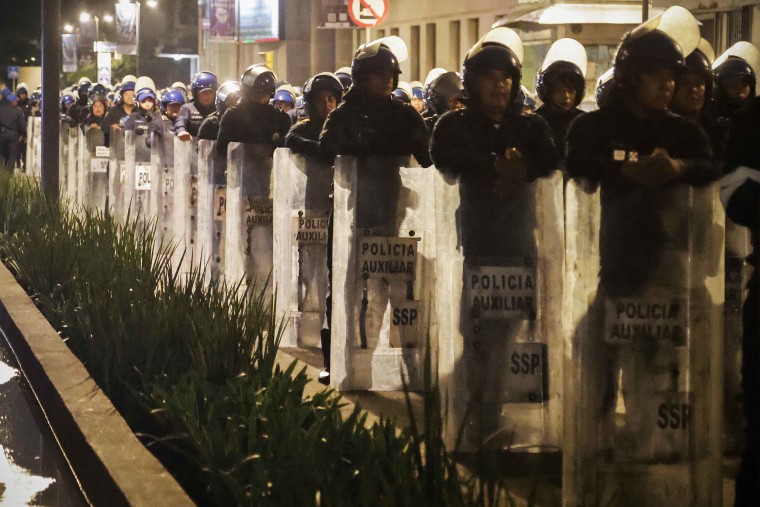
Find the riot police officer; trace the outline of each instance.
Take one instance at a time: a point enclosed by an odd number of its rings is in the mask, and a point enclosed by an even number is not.
[[[393,99],[392,92],[398,85],[398,77],[401,72],[398,62],[407,59],[407,46],[398,36],[390,36],[360,46],[354,56],[351,71],[353,83],[344,96],[344,100],[328,118],[320,138],[322,151],[327,158],[333,158],[340,154],[368,157],[373,155],[392,156],[404,156],[413,155],[423,168],[431,165],[427,144],[427,131],[423,120],[419,113],[409,105]]]
[[[432,133],[434,126],[443,114],[451,110],[456,110],[464,108],[464,89],[461,77],[458,73],[452,71],[448,72],[444,69],[440,68],[435,68],[429,72],[425,82],[424,96],[425,108],[423,115],[428,130]]]
[[[729,120],[741,107],[747,99],[755,96],[757,80],[756,74],[760,65],[760,50],[750,43],[745,41],[741,41],[736,43],[715,60],[713,67],[715,78],[715,92],[714,109],[712,113],[717,120],[724,119]]]
[[[405,81],[399,81],[397,88],[393,90],[392,94],[394,99],[398,100],[406,104],[411,105],[413,95],[413,91],[409,83]]]
[[[565,146],[567,132],[570,124],[573,120],[583,113],[578,107],[585,96],[585,80],[587,60],[585,48],[574,39],[564,38],[553,43],[549,50],[540,70],[537,74],[536,89],[539,98],[543,103],[535,112],[544,118],[551,127],[560,160],[564,160],[566,151]]]
[[[685,59],[678,42],[665,32],[655,29],[642,34],[634,30],[628,34],[619,47],[614,62],[614,78],[619,88],[617,100],[607,102],[601,109],[578,118],[571,127],[568,137],[567,167],[571,177],[579,177],[606,184],[622,192],[632,187],[664,185],[676,180],[694,184],[704,184],[716,179],[718,172],[708,138],[700,127],[668,111],[674,93],[677,75],[685,66]]]
[[[217,91],[215,103],[216,111],[206,118],[201,125],[198,135],[199,139],[212,140],[216,140],[218,136],[220,122],[222,117],[227,110],[238,102],[240,98],[240,83],[236,81],[227,81],[221,85]]]
[[[229,142],[253,143],[269,145],[272,152],[284,143],[284,139],[291,125],[290,117],[270,104],[275,92],[277,78],[272,70],[264,65],[258,64],[249,67],[241,76],[240,85],[241,98],[237,105],[228,110],[221,119],[217,141],[217,152],[220,157],[226,158]]]
[[[155,85],[152,79],[146,76],[142,76],[137,79],[135,87],[136,91],[136,98],[138,106],[124,121],[124,128],[128,130],[135,130],[138,134],[142,134],[146,130],[150,131],[150,127],[156,119],[161,120],[157,105]],[[152,140],[150,134],[145,137],[145,145],[150,149]]]
[[[409,84],[412,92],[411,105],[422,115],[425,109],[424,94],[424,85],[419,81],[413,81]]]
[[[90,94],[88,113],[86,117],[81,120],[80,124],[83,131],[84,131],[88,128],[101,128],[108,110],[108,99],[104,94],[95,92]]]
[[[215,111],[214,103],[216,91],[218,87],[217,77],[213,73],[204,71],[199,73],[192,78],[191,89],[192,100],[184,104],[180,109],[179,115],[175,125],[175,132],[179,139],[183,141],[188,141],[193,137],[197,137],[200,126],[203,120],[209,115]]]
[[[760,304],[759,298],[760,280],[759,260],[760,252],[760,142],[760,98],[750,98],[742,109],[734,115],[725,154],[725,166],[728,174],[721,179],[721,199],[726,209],[727,216],[736,223],[749,227],[752,233],[753,252],[750,259],[755,269],[748,285],[749,293],[743,309],[742,374],[742,385],[745,417],[747,421],[745,448],[742,459],[742,464],[737,477],[735,506],[740,507],[757,505],[760,501],[760,417]]]
[[[325,72],[318,74],[309,79],[304,88],[305,108],[308,116],[291,127],[285,139],[285,146],[297,153],[312,157],[321,157],[319,138],[326,118],[337,106],[341,101],[343,90],[341,82],[334,74]]]
[[[150,147],[155,136],[161,137],[167,132],[174,132],[175,123],[181,107],[185,102],[185,97],[180,90],[174,89],[169,89],[161,96],[160,105],[160,114],[154,114],[148,128],[148,138],[146,141]]]
[[[284,83],[276,88],[275,94],[272,101],[274,106],[286,113],[288,113],[295,108],[296,102],[296,91],[290,84]]]
[[[670,110],[701,125],[710,138],[712,143],[713,153],[717,158],[721,159],[728,132],[728,122],[716,119],[708,110],[713,94],[713,82],[712,63],[715,58],[711,45],[705,39],[701,39],[698,47],[685,58],[685,68],[679,73],[676,83],[676,87]]]
[[[123,77],[119,92],[119,101],[110,109],[102,123],[102,129],[104,133],[105,145],[109,147],[111,132],[122,129],[121,121],[134,112],[136,106],[135,101],[135,86],[137,78],[131,74]]]
[[[13,94],[9,92],[0,103],[0,166],[12,172],[15,165],[18,159],[20,144],[26,133],[26,124],[24,113],[14,104],[19,99]]]
[[[540,116],[523,114],[523,102],[519,99],[523,48],[520,37],[511,29],[500,27],[490,31],[469,51],[464,61],[464,85],[467,95],[467,105],[465,109],[449,111],[440,118],[434,129],[431,144],[431,154],[437,169],[451,176],[458,176],[461,181],[481,185],[499,194],[510,194],[527,182],[549,174],[557,168],[556,150],[548,124]]]
[[[345,94],[353,83],[351,67],[342,67],[333,72],[340,81],[343,87],[343,93]]]

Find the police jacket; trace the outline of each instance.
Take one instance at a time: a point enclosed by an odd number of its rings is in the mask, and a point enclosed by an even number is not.
[[[0,134],[6,135],[12,133],[17,135],[26,136],[26,120],[22,111],[18,107],[14,106],[6,100],[0,100]]]
[[[178,135],[185,132],[189,133],[192,137],[198,137],[198,132],[204,119],[215,111],[215,107],[213,104],[209,106],[203,106],[195,101],[191,101],[182,105],[175,122],[175,133]]]
[[[154,136],[162,136],[168,132],[173,132],[174,128],[174,122],[166,116],[162,114],[154,113],[151,121],[148,126],[148,134],[145,141],[148,148],[150,148],[153,142]]]
[[[434,128],[441,116],[442,115],[431,113],[426,110],[423,114],[423,119],[428,130],[429,134],[432,134]]]
[[[560,160],[564,161],[566,154],[566,139],[570,124],[576,118],[585,112],[575,107],[567,111],[558,108],[549,104],[544,104],[534,112],[545,119],[549,125],[552,131],[557,152]]]
[[[530,181],[552,174],[557,168],[558,164],[550,128],[542,118],[534,114],[524,114],[520,103],[510,107],[497,126],[492,119],[472,106],[444,113],[434,128],[431,144],[431,155],[437,169],[448,176],[459,178],[460,206],[457,214],[462,233],[460,239],[465,257],[469,261],[480,258],[502,258],[508,252],[518,251],[527,256],[536,256],[536,247],[532,232],[535,228],[536,207],[521,198],[494,192],[497,176],[495,165],[497,158],[503,158],[505,153],[514,149],[519,153],[521,167],[525,169],[524,181]]]
[[[93,115],[91,111],[80,123],[80,127],[83,133],[93,124],[97,124],[98,128],[102,128],[105,120],[105,115],[100,117]]]
[[[719,171],[707,135],[696,123],[666,111],[650,113],[645,119],[638,118],[622,99],[580,117],[571,125],[568,137],[566,166],[570,177],[588,180],[594,185],[601,184],[600,256],[601,260],[600,278],[604,293],[610,296],[629,296],[648,283],[670,283],[663,280],[653,280],[659,261],[670,243],[677,248],[689,248],[683,242],[686,235],[672,231],[682,231],[683,225],[679,222],[666,221],[670,209],[683,209],[689,203],[673,201],[675,194],[667,190],[677,183],[692,185],[704,185],[718,179]],[[683,172],[675,180],[655,182],[650,186],[641,184],[622,174],[623,163],[651,155],[655,148],[664,148],[671,158],[684,161]],[[673,264],[673,273],[682,267],[681,263]]]
[[[204,119],[198,131],[198,138],[205,140],[216,140],[218,136],[220,121],[220,115],[218,111],[215,111]]]
[[[321,151],[319,138],[324,122],[314,121],[310,118],[305,118],[292,126],[285,139],[285,146],[294,152],[308,157],[321,158]]]
[[[620,169],[625,161],[633,157],[650,155],[655,148],[665,148],[673,159],[682,159],[685,165],[680,181],[692,185],[703,185],[716,180],[719,175],[719,167],[714,159],[709,139],[703,129],[695,123],[670,112],[657,112],[642,120],[636,117],[621,100],[580,117],[571,126],[568,137],[567,167],[570,177],[585,178],[593,182],[616,181],[621,178]],[[632,185],[629,179],[623,185]]]
[[[122,104],[121,103],[110,108],[102,123],[102,129],[104,133],[105,141],[105,145],[108,146],[110,137],[111,130],[113,125],[120,125],[122,120],[129,115]],[[135,111],[139,108],[135,107],[132,111]]]
[[[269,104],[261,104],[243,100],[223,114],[220,123],[216,149],[219,156],[226,158],[228,145],[232,142],[266,144],[271,146],[272,152],[283,145],[285,137],[291,125],[290,119],[288,115]]]
[[[158,110],[148,111],[140,107],[137,107],[134,112],[124,119],[123,126],[125,130],[134,130],[137,135],[143,135],[150,132],[151,126],[157,127],[159,124],[154,125],[155,119],[162,123],[160,112]],[[149,149],[151,146],[151,135],[145,135],[145,144]]]
[[[433,131],[430,152],[437,169],[451,176],[459,177],[463,180],[474,180],[489,183],[495,180],[497,176],[494,166],[496,159],[504,154],[507,149],[516,148],[526,162],[528,182],[548,175],[557,168],[557,156],[550,128],[544,119],[534,114],[522,114],[522,104],[512,105],[497,126],[489,117],[470,106],[464,109],[450,111],[441,116]]]
[[[748,99],[744,108],[735,115],[732,121],[725,157],[726,176],[721,179],[721,199],[726,209],[727,215],[735,222],[753,229],[755,237],[760,230],[760,97]]]
[[[344,101],[328,116],[320,137],[322,154],[328,159],[332,159],[341,154],[365,157],[376,155],[383,156],[404,156],[413,155],[421,166],[426,167],[431,165],[428,149],[428,133],[421,115],[410,105],[394,100],[390,96],[376,99],[366,97],[359,88],[352,86],[344,97]]]

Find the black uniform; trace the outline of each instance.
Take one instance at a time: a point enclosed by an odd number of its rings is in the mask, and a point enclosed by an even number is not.
[[[292,126],[285,139],[285,147],[289,148],[295,153],[302,154],[308,157],[321,158],[322,155],[319,138],[323,127],[324,122],[314,121],[310,118],[306,118]]]
[[[260,104],[248,101],[242,101],[235,106],[228,110],[221,119],[217,141],[217,152],[220,157],[226,158],[228,145],[232,142],[263,144],[270,144],[273,150],[283,145],[285,137],[291,125],[290,119],[288,115],[269,104]]]
[[[120,125],[121,121],[129,115],[121,103],[110,108],[102,123],[102,129],[104,133],[105,146],[109,146],[110,136],[111,130],[113,125]]]
[[[748,286],[749,293],[743,309],[743,336],[742,381],[745,415],[747,420],[746,446],[736,484],[736,506],[756,505],[760,499],[760,297],[760,272],[758,258],[760,254],[760,97],[748,100],[743,109],[734,116],[726,152],[725,166],[729,173],[723,181],[739,177],[745,180],[740,185],[726,189],[724,184],[721,194],[726,193],[724,201],[727,214],[734,222],[748,227],[752,230],[753,252],[749,259],[755,268]]]
[[[601,281],[608,295],[628,295],[645,281],[668,236],[661,218],[662,206],[669,206],[661,189],[646,187],[622,175],[621,168],[625,160],[652,154],[654,148],[665,148],[672,159],[681,159],[685,165],[678,181],[692,185],[704,185],[719,178],[719,170],[706,134],[696,123],[669,112],[653,112],[644,120],[635,116],[621,100],[578,118],[571,126],[568,136],[567,170],[571,178],[583,178],[602,186],[601,201],[603,211],[601,226]]]
[[[413,107],[390,97],[370,98],[364,96],[360,89],[352,86],[346,94],[343,101],[328,117],[320,137],[321,147],[324,156],[331,159],[340,154],[368,157],[373,155],[388,156],[404,156],[413,155],[421,166],[427,167],[432,164],[428,150],[428,133],[423,119]]]
[[[93,115],[91,111],[80,123],[80,129],[84,132],[93,124],[97,124],[98,128],[102,128],[102,127],[105,122],[106,115],[100,117]]]
[[[18,107],[14,106],[7,100],[0,100],[0,166],[7,165],[7,169],[11,171],[18,158],[20,146],[20,137],[26,135],[26,123],[24,114]]]
[[[522,103],[518,102],[507,111],[498,125],[489,117],[473,107],[448,112],[441,116],[433,131],[430,152],[437,169],[448,176],[460,178],[461,207],[458,214],[462,222],[464,255],[468,258],[487,257],[495,258],[502,256],[505,249],[515,248],[517,243],[525,243],[525,234],[517,228],[502,231],[495,236],[491,224],[528,220],[534,209],[513,199],[499,195],[492,190],[498,177],[495,167],[495,161],[511,148],[517,149],[526,168],[526,182],[549,175],[558,168],[558,162],[550,128],[544,119],[536,115],[522,113]],[[535,248],[531,240],[525,247],[524,252]]]
[[[218,136],[220,121],[220,115],[218,111],[215,111],[204,119],[198,131],[198,138],[205,140],[216,140]]]
[[[166,116],[157,112],[154,112],[152,120],[148,126],[148,135],[146,139],[146,145],[151,148],[154,136],[162,137],[164,135],[168,132],[173,132],[174,130],[175,122]]]
[[[214,103],[206,107],[194,101],[182,104],[179,113],[175,122],[175,133],[178,135],[187,132],[193,137],[198,137],[199,130],[203,120],[211,114],[216,111]]]
[[[566,154],[566,139],[570,124],[576,118],[585,112],[575,107],[566,111],[545,103],[534,112],[544,118],[550,126],[552,131],[557,152],[560,160],[564,161]]]

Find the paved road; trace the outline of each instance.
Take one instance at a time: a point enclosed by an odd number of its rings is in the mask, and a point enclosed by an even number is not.
[[[41,426],[38,421],[44,421],[38,407],[29,401],[34,399],[4,338],[0,333],[0,506],[16,507],[28,505],[59,506],[64,507],[85,505],[77,488],[71,486],[74,482],[51,435],[45,426]]]

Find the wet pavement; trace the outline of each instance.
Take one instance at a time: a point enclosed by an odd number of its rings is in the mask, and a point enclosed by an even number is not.
[[[48,506],[81,506],[86,504],[49,429],[45,424],[43,415],[36,403],[33,394],[25,380],[5,339],[0,332],[0,507],[11,507],[31,505]]]

